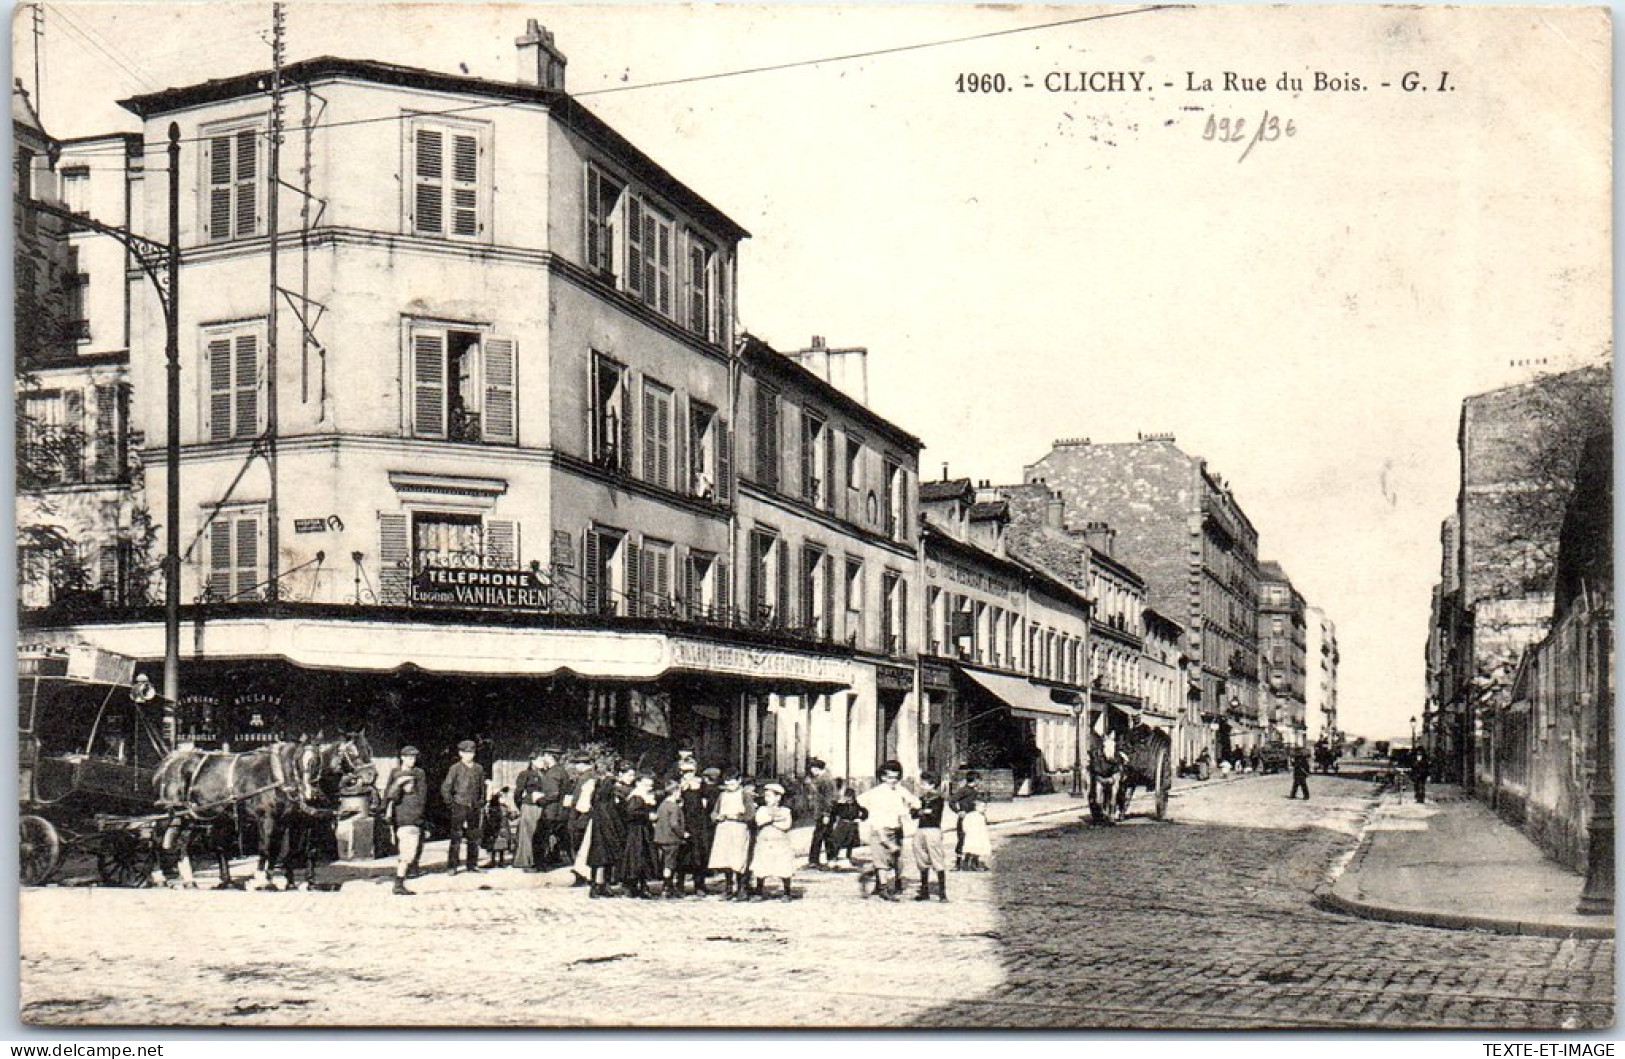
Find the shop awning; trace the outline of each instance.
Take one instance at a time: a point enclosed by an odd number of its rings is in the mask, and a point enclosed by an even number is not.
[[[1042,719],[1051,718],[1073,718],[1072,708],[1051,700],[1049,689],[1037,686],[1022,678],[974,671],[961,668],[958,672],[988,693],[1003,702],[1015,715]]]

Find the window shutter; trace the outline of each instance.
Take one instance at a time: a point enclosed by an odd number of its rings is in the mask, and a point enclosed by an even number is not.
[[[683,570],[684,576],[683,589],[681,602],[686,615],[691,618],[698,616],[700,612],[700,597],[697,567],[697,557],[692,552],[686,556]]]
[[[641,549],[628,538],[623,545],[625,556],[626,605],[625,612],[628,616],[636,616],[640,613],[642,598],[642,576]]]
[[[908,582],[900,578],[896,581],[898,598],[898,619],[897,654],[903,654],[908,651]]]
[[[82,390],[68,390],[63,393],[64,423],[61,464],[63,482],[83,482],[85,475],[84,426],[84,403]]]
[[[441,332],[419,332],[412,334],[412,370],[413,374],[412,433],[422,436],[444,437],[446,433],[446,369],[445,334]]]
[[[488,551],[489,567],[497,569],[512,570],[520,568],[520,560],[517,523],[510,520],[491,520],[486,525],[486,540]]]
[[[824,432],[824,471],[821,500],[827,510],[834,511],[837,505],[837,450],[835,432],[831,425],[826,424]]]
[[[236,133],[236,156],[235,177],[237,198],[236,202],[234,235],[240,237],[254,234],[257,230],[257,162],[258,132],[253,129],[245,129]]]
[[[655,558],[655,566],[654,577],[656,595],[663,606],[670,603],[672,595],[672,574],[671,567],[673,550],[669,547],[657,550],[654,554]]]
[[[777,604],[775,614],[775,624],[779,627],[786,627],[789,623],[791,601],[790,582],[788,563],[788,545],[781,537],[775,544],[777,581]]]
[[[814,499],[813,494],[813,486],[816,475],[815,444],[811,421],[804,413],[801,417],[801,435],[799,449],[799,487],[802,497],[810,501]]]
[[[111,603],[122,602],[119,598],[119,554],[117,544],[110,542],[101,547],[98,554],[98,565],[97,587],[102,591],[104,602]]]
[[[516,342],[508,337],[486,337],[482,347],[484,359],[483,371],[485,384],[482,425],[485,441],[511,444],[517,441],[516,389],[517,355]]]
[[[747,603],[748,609],[747,620],[754,625],[761,617],[760,611],[766,606],[766,588],[765,583],[766,551],[770,542],[757,532],[751,531],[746,555],[747,565]]]
[[[675,394],[667,393],[657,397],[655,410],[657,418],[656,439],[657,448],[656,459],[656,482],[663,488],[669,488],[672,480],[671,470],[672,466],[672,410],[675,399]]]
[[[818,632],[827,637],[832,637],[834,628],[834,590],[836,559],[835,555],[829,555],[824,558],[821,586],[824,600],[823,618]]]
[[[232,595],[231,583],[232,559],[231,524],[228,518],[217,516],[209,525],[209,569],[207,581],[207,594],[212,601],[223,601]]]
[[[477,236],[481,229],[479,218],[479,147],[477,135],[456,134],[452,136],[453,170],[452,234],[467,237]]]
[[[647,482],[658,483],[657,471],[658,441],[658,415],[656,411],[659,395],[645,379],[643,389],[642,423],[643,428],[642,477]]]
[[[646,616],[655,616],[659,614],[659,605],[662,600],[657,571],[657,550],[646,547],[640,549],[640,580],[639,613]]]
[[[234,421],[231,436],[238,438],[255,436],[260,430],[259,414],[258,337],[255,333],[240,334],[235,337],[234,370]]]
[[[630,292],[642,296],[644,291],[644,267],[645,251],[643,217],[643,210],[637,198],[627,195],[627,287]]]
[[[727,423],[719,417],[715,424],[717,464],[715,496],[716,502],[726,505],[731,504],[734,486],[733,437]]]
[[[658,243],[656,255],[658,278],[659,303],[658,307],[661,313],[668,316],[672,315],[672,227],[668,224],[656,224]]]
[[[414,129],[414,230],[421,233],[444,234],[444,136],[440,131],[419,126]]]
[[[599,535],[590,528],[585,532],[583,546],[583,606],[588,613],[600,613],[602,596],[600,586],[602,567]]]
[[[620,377],[620,406],[617,468],[627,474],[632,473],[634,465],[632,461],[633,413],[634,403],[631,373],[623,370]]]
[[[231,436],[231,419],[232,401],[231,382],[232,376],[231,341],[228,337],[209,340],[205,352],[207,361],[206,370],[209,382],[208,420],[205,427],[209,440],[225,440]]]
[[[259,556],[259,521],[256,516],[244,515],[235,519],[235,544],[236,552],[234,562],[235,583],[233,589],[234,597],[238,599],[256,599],[256,586],[258,582]]]
[[[728,563],[721,559],[713,560],[715,568],[713,576],[714,580],[716,601],[714,609],[716,614],[727,619],[732,617],[732,597]]]
[[[603,260],[600,198],[602,191],[602,178],[596,170],[589,166],[585,169],[584,220],[584,255],[586,264],[592,269],[603,269]]]
[[[119,458],[118,434],[119,386],[114,383],[95,387],[96,411],[94,463],[94,477],[99,481],[111,481],[119,477],[122,470]]]
[[[410,602],[410,552],[407,515],[395,513],[379,513],[379,567],[380,603],[401,605]]]
[[[642,296],[645,303],[653,307],[658,305],[658,294],[657,279],[659,255],[658,231],[658,223],[654,215],[646,209],[642,211],[643,233],[643,260],[644,276],[642,288]]]
[[[670,427],[666,433],[669,440],[670,464],[672,475],[671,481],[674,488],[685,495],[692,495],[694,491],[691,469],[686,457],[689,441],[690,420],[686,398],[682,395],[674,393],[670,400]]]

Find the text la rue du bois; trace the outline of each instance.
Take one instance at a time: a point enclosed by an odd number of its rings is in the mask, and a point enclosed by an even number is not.
[[[1348,72],[1306,69],[1275,74],[1229,70],[1209,71],[1186,70],[1174,80],[1160,78],[1145,70],[1052,70],[1042,74],[1008,74],[1004,72],[970,71],[959,73],[954,80],[955,91],[966,94],[997,94],[1036,89],[1051,93],[1148,93],[1161,89],[1192,92],[1261,93],[1271,91],[1282,92],[1351,93],[1378,90],[1395,90],[1406,93],[1451,92],[1455,90],[1451,72],[1408,70],[1380,78]]]

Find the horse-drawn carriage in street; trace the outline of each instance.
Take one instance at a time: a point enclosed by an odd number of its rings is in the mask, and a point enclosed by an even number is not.
[[[250,835],[260,858],[255,876],[263,878],[280,859],[292,880],[293,862],[302,853],[308,876],[313,871],[312,836],[334,818],[340,799],[370,793],[375,775],[364,734],[278,742],[239,752],[172,745],[165,722],[165,704],[129,658],[88,646],[30,648],[19,652],[20,874],[23,885],[40,885],[56,877],[70,858],[94,858],[97,876],[106,885],[139,886],[162,879],[172,867],[191,883],[190,849],[205,849],[218,859],[222,885],[230,883],[230,855],[242,851],[242,834]]]
[[[1094,739],[1088,756],[1089,806],[1092,820],[1097,823],[1115,823],[1123,820],[1135,790],[1143,788],[1152,794],[1152,815],[1159,820],[1166,818],[1169,793],[1173,779],[1172,742],[1167,732],[1137,721],[1109,728],[1104,735]]]

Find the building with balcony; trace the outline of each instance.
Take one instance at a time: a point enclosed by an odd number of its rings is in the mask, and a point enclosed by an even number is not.
[[[1041,484],[1063,495],[1067,523],[1074,526],[1103,521],[1116,531],[1114,556],[1145,580],[1148,605],[1184,625],[1186,653],[1197,667],[1197,709],[1206,747],[1216,756],[1261,745],[1267,735],[1259,704],[1257,632],[1258,600],[1257,532],[1229,485],[1201,459],[1179,450],[1172,435],[1151,434],[1131,442],[1094,444],[1088,439],[1058,440],[1047,455],[1024,469],[1024,482]]]
[[[1322,607],[1309,606],[1305,611],[1306,655],[1305,712],[1309,740],[1316,742],[1323,740],[1334,747],[1342,744],[1342,733],[1339,727],[1337,686],[1340,655],[1335,624]]]
[[[539,741],[603,743],[652,765],[686,744],[706,760],[772,774],[822,752],[842,771],[868,777],[883,753],[912,761],[908,625],[916,560],[912,513],[918,442],[764,344],[735,335],[736,249],[746,230],[567,94],[564,55],[534,22],[518,41],[521,80],[502,82],[362,60],[317,58],[282,68],[280,143],[264,70],[126,99],[151,144],[179,125],[181,153],[181,510],[182,549],[182,735],[239,746],[338,723],[368,723],[381,750],[409,741],[435,750],[478,736],[502,775]],[[164,322],[155,297],[131,284],[128,406],[148,497],[163,497]],[[86,613],[25,615],[32,634],[86,640],[150,661],[162,656],[161,622],[154,609],[107,605]],[[132,181],[131,218],[146,233],[167,230],[167,180]]]
[[[1295,587],[1278,562],[1267,560],[1259,563],[1259,631],[1261,690],[1271,740],[1289,747],[1302,748],[1308,744],[1306,692],[1308,677],[1307,607],[1303,595]]]

